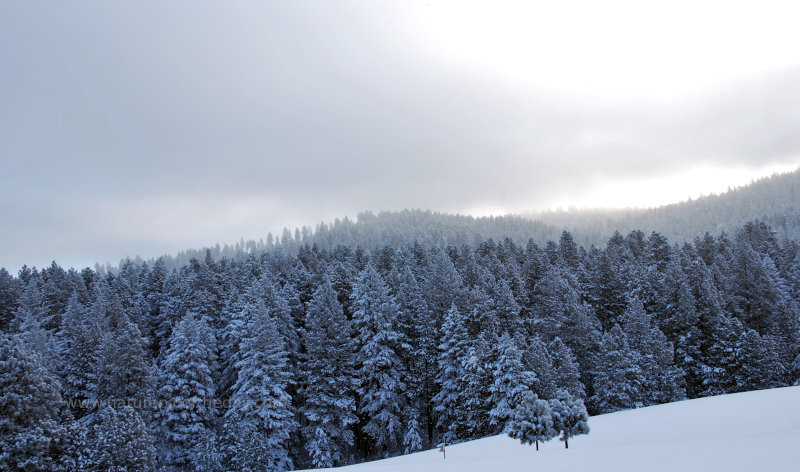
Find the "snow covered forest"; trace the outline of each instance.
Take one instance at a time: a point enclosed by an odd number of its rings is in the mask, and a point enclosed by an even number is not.
[[[0,327],[3,331],[0,364],[0,469],[129,470],[276,470],[343,465],[496,434],[513,424],[515,412],[536,406],[531,400],[556,400],[598,414],[692,398],[790,385],[798,379],[798,321],[800,297],[800,244],[790,238],[780,242],[768,224],[754,220],[732,234],[698,236],[693,243],[674,244],[658,233],[613,234],[604,247],[577,245],[568,231],[549,243],[483,240],[470,245],[388,244],[369,250],[348,244],[326,249],[302,244],[295,252],[281,246],[235,259],[207,257],[170,270],[162,259],[150,264],[127,261],[115,272],[48,267],[40,270],[25,267],[15,276],[0,270]]]

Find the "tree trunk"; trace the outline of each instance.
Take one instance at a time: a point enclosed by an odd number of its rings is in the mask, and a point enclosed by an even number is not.
[[[539,449],[538,444],[538,440],[539,439],[535,440],[535,443],[536,451],[540,450]]]
[[[565,437],[565,449],[568,449],[568,437]]]

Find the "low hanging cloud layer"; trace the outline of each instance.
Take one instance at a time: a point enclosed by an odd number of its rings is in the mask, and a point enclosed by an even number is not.
[[[449,24],[432,22],[425,3],[329,2],[84,2],[75,5],[8,1],[0,9],[0,144],[2,209],[0,265],[15,271],[21,264],[42,265],[54,259],[64,265],[84,265],[138,254],[149,257],[187,248],[265,236],[286,226],[310,225],[366,210],[422,208],[461,213],[484,207],[515,213],[569,204],[599,182],[619,182],[680,173],[697,166],[758,169],[800,163],[800,56],[782,58],[770,67],[719,79],[709,88],[650,99],[640,93],[626,97],[593,89],[591,70],[586,71],[585,88],[561,89],[536,82],[537,63],[528,64],[523,75],[509,75],[502,65],[464,61],[431,38]],[[435,8],[460,12],[456,3],[433,2]],[[558,60],[558,43],[530,47],[547,49]],[[559,61],[541,64],[541,69],[558,67]],[[609,64],[625,63],[616,52]]]

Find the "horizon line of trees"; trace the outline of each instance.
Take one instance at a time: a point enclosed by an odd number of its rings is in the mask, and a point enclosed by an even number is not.
[[[521,244],[531,239],[541,246],[552,240],[558,240],[563,229],[569,231],[575,242],[586,247],[593,245],[603,246],[614,230],[624,234],[638,230],[648,234],[654,231],[670,239],[673,244],[692,243],[696,237],[705,233],[718,234],[722,232],[734,234],[747,222],[759,219],[771,226],[780,242],[800,238],[800,169],[793,172],[772,175],[717,195],[711,195],[650,209],[572,209],[513,215],[478,217],[416,209],[358,213],[354,221],[346,217],[331,222],[291,229],[285,227],[280,234],[268,234],[265,238],[203,248],[182,251],[175,255],[166,255],[162,257],[169,270],[189,264],[192,258],[203,259],[209,250],[216,261],[224,258],[237,261],[279,248],[294,255],[305,244],[329,251],[341,245],[373,251],[388,243],[397,246],[419,243],[426,247],[436,245],[442,247],[468,245],[475,246],[488,239],[501,241],[508,237]],[[116,271],[126,260],[122,260],[116,268],[110,265],[95,265],[95,271]],[[155,258],[145,260],[136,256],[133,262],[155,264]]]
[[[290,470],[294,468],[338,466],[506,432],[531,443],[563,431],[563,440],[588,429],[580,424],[583,404],[592,415],[692,398],[791,385],[800,377],[800,243],[789,239],[779,242],[769,225],[756,220],[743,226],[734,236],[707,234],[677,246],[658,233],[615,233],[603,248],[579,246],[568,231],[541,246],[531,239],[522,247],[509,238],[456,245],[389,243],[371,250],[341,244],[329,249],[304,244],[294,253],[277,248],[239,259],[195,259],[170,271],[165,261],[124,263],[116,273],[61,268],[55,263],[41,270],[25,267],[15,276],[0,268],[0,470],[156,470]]]

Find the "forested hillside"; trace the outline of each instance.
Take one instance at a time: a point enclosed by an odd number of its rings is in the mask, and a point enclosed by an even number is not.
[[[346,218],[310,227],[306,226],[292,230],[285,228],[280,236],[269,234],[265,239],[184,251],[174,256],[166,255],[162,258],[169,269],[188,264],[192,258],[203,259],[209,250],[214,259],[226,258],[236,260],[280,247],[293,254],[305,245],[315,245],[320,249],[331,250],[340,245],[373,250],[386,244],[399,245],[419,244],[444,248],[448,246],[474,245],[491,238],[499,242],[508,237],[522,245],[532,238],[539,245],[558,239],[564,229],[569,231],[576,243],[588,247],[594,245],[602,247],[615,231],[625,234],[638,230],[648,234],[655,231],[670,239],[673,244],[690,243],[707,232],[715,236],[723,232],[734,235],[745,223],[758,219],[770,225],[779,241],[800,238],[800,170],[758,180],[746,186],[732,189],[725,193],[651,209],[606,210],[599,209],[587,210],[576,209],[515,215],[476,217],[419,210],[386,211],[376,214],[365,212],[358,215],[356,221]],[[147,261],[152,265],[156,259]]]
[[[16,276],[0,270],[0,469],[52,469],[107,470],[116,466],[145,471],[161,464],[176,470],[273,470],[340,465],[419,450],[443,439],[456,442],[502,432],[524,399],[558,400],[595,414],[726,393],[790,385],[798,379],[798,322],[800,295],[800,243],[778,238],[768,224],[754,220],[730,234],[699,235],[687,244],[673,244],[659,233],[613,234],[603,247],[578,245],[569,232],[543,243],[533,239],[446,239],[434,228],[416,241],[384,235],[360,245],[356,234],[351,244],[302,244],[303,236],[230,257],[207,256],[181,265],[175,261],[125,262],[114,272],[62,268],[55,264],[43,269],[23,268]]]
[[[692,241],[696,236],[706,233],[717,234],[723,231],[733,234],[748,221],[759,219],[769,224],[776,232],[779,240],[800,238],[800,169],[790,173],[778,174],[752,182],[748,185],[731,189],[721,195],[710,195],[674,204],[648,209],[603,210],[599,209],[542,212],[526,215],[531,219],[543,222],[547,225],[566,229],[573,233],[577,241],[587,244],[601,244],[608,234],[618,231],[624,234],[636,230],[659,232],[674,241]]]

